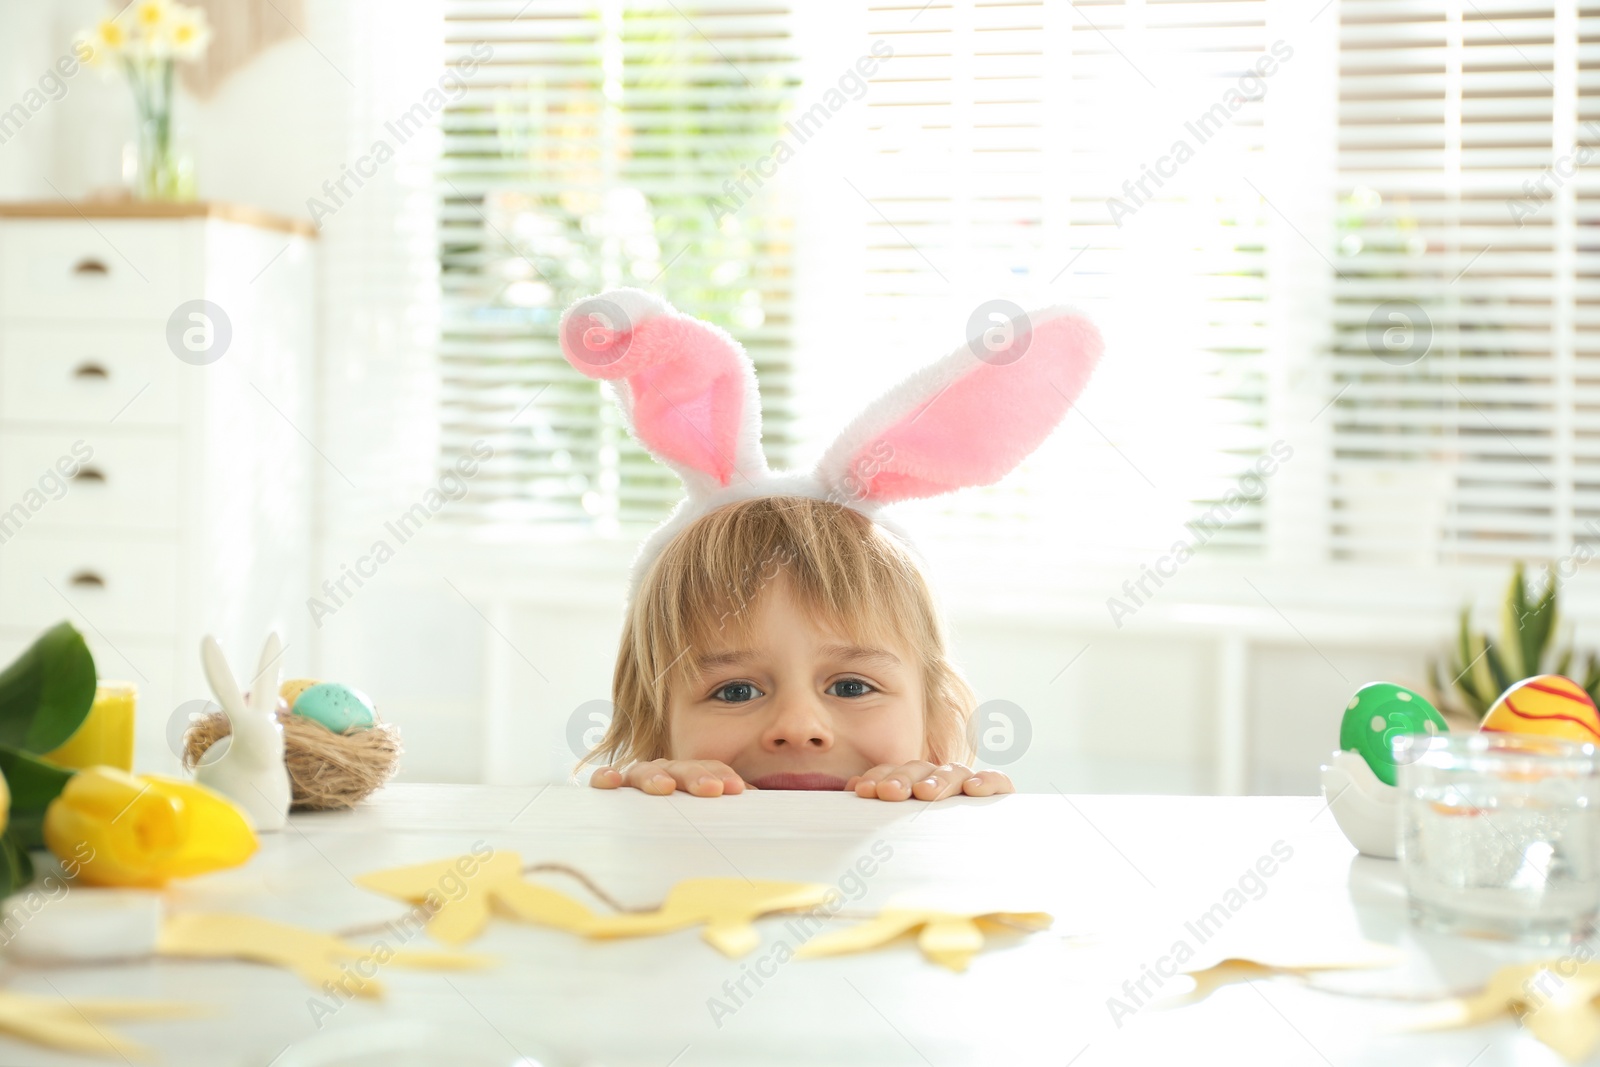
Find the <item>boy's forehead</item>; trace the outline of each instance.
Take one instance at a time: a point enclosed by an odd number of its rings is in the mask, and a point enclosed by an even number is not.
[[[817,647],[815,651],[824,658],[882,666],[904,665],[901,656],[891,649],[843,642],[828,642]],[[694,657],[694,664],[703,671],[746,664],[761,659],[768,651],[759,647],[716,648]]]
[[[708,612],[693,612],[702,621],[694,640],[694,655],[685,657],[685,666],[708,670],[731,665],[763,651],[763,646],[798,636],[815,644],[819,653],[837,658],[873,659],[887,665],[890,659],[904,664],[910,646],[893,620],[879,612],[870,612],[865,597],[861,603],[862,611],[830,610],[819,597],[802,593],[794,580],[781,569],[740,598],[725,598]]]

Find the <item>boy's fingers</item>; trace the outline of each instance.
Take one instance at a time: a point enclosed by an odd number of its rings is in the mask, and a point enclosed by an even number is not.
[[[971,778],[973,772],[965,766],[957,764],[948,764],[934,768],[912,786],[913,795],[919,800],[932,801],[962,793],[964,781]]]
[[[673,776],[667,772],[664,760],[638,762],[627,769],[626,784],[643,792],[659,795],[670,794],[676,790],[677,783]]]
[[[990,770],[971,773],[961,784],[963,793],[970,796],[987,796],[1015,792],[1014,786],[1008,776],[1002,772]]]
[[[718,796],[723,792],[724,784],[722,780],[707,763],[700,761],[674,761],[668,765],[667,769],[680,788],[694,796]]]
[[[708,760],[698,761],[703,768],[705,773],[720,780],[725,794],[734,794],[742,792],[747,788],[754,788],[747,785],[737,772],[721,761]]]
[[[856,792],[858,796],[869,798],[875,796],[875,787],[878,780],[893,769],[892,765],[877,765],[858,775],[852,777],[847,783],[847,789]]]
[[[679,787],[692,795],[708,797],[743,791],[743,783],[737,774],[725,764],[719,761],[697,760],[668,762],[666,769]]]
[[[615,788],[625,785],[653,795],[668,795],[680,789],[695,796],[713,796],[742,792],[747,786],[735,771],[722,762],[694,760],[672,761],[661,759],[636,763],[621,771],[611,767],[597,769],[590,784],[603,788]]]
[[[892,801],[906,800],[913,796],[913,784],[926,778],[935,766],[925,761],[915,761],[906,764],[871,769],[862,783],[857,784],[857,795]]]

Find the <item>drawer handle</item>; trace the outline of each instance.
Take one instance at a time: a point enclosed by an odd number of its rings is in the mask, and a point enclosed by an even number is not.
[[[73,376],[80,379],[92,379],[107,380],[110,376],[109,372],[102,364],[91,361],[87,361],[78,365],[73,371]]]
[[[75,275],[109,275],[109,269],[104,262],[96,258],[89,257],[80,260],[73,266],[72,270]]]
[[[97,573],[88,570],[84,570],[73,574],[69,583],[76,588],[91,589],[105,589],[106,581]]]
[[[79,482],[91,482],[104,484],[107,480],[106,476],[99,468],[91,466],[84,466],[73,476],[73,480]]]

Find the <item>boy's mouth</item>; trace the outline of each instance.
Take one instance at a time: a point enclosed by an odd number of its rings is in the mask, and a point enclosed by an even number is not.
[[[837,776],[820,773],[805,773],[783,772],[752,779],[749,783],[758,789],[787,790],[844,791],[847,780]]]

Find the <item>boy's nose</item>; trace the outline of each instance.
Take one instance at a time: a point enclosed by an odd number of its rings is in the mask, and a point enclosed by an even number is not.
[[[833,737],[827,714],[816,701],[807,697],[778,701],[773,719],[763,735],[763,746],[770,751],[795,751],[825,752],[831,749]]]

